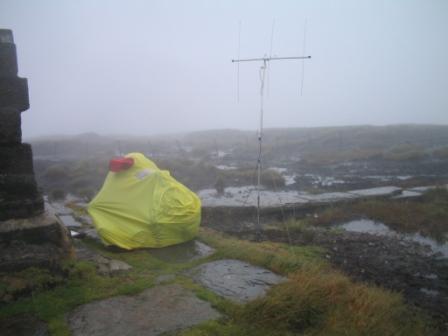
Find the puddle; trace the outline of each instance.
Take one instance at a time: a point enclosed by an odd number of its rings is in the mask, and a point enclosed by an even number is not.
[[[234,166],[224,165],[218,165],[214,166],[218,169],[223,170],[234,170],[238,168]]]
[[[305,174],[304,176],[313,180],[311,184],[323,187],[330,187],[337,184],[345,184],[345,181],[336,178],[332,176],[324,176],[312,174]]]
[[[348,222],[339,226],[347,231],[365,233],[373,234],[377,235],[390,236],[411,241],[430,246],[434,253],[440,253],[446,258],[448,258],[448,243],[442,244],[431,238],[422,236],[420,233],[410,234],[400,233],[396,231],[391,229],[387,226],[385,224],[366,219],[361,219]]]
[[[231,187],[225,188],[225,192],[224,195],[218,195],[215,189],[205,189],[198,192],[198,194],[204,206],[256,206],[257,202],[257,190],[255,186],[244,186],[242,187]],[[289,203],[307,203],[308,201],[300,197],[300,194],[296,191],[282,191],[276,192],[262,189],[260,197],[261,206],[265,207],[268,206],[277,206]]]
[[[421,192],[410,190],[403,190],[401,194],[394,197],[392,198],[396,199],[409,198],[415,197],[419,197],[423,194]]]
[[[264,189],[260,193],[260,202],[262,207],[275,206],[279,206],[287,204],[294,204],[314,202],[331,202],[362,197],[381,196],[391,196],[401,191],[403,189],[393,186],[381,187],[343,192],[333,192],[317,194],[313,194],[305,192],[291,191],[278,191],[276,192]],[[218,195],[215,189],[205,189],[197,192],[204,206],[257,206],[257,188],[254,186],[244,186],[242,187],[226,187],[224,195]]]
[[[356,196],[349,193],[343,192],[328,192],[330,193],[314,194],[304,194],[301,196],[311,202],[328,202],[344,200],[349,199],[356,198]]]
[[[363,219],[351,221],[340,226],[347,231],[365,233],[383,235],[391,235],[394,231],[390,230],[387,226],[381,223],[370,220]]]
[[[412,178],[414,176],[408,175],[370,175],[365,177],[369,179],[378,180],[384,182],[395,180],[397,180],[404,181]]]
[[[287,171],[288,171],[287,168],[275,167],[270,167],[269,170],[273,170],[281,174],[283,177],[285,181],[285,185],[287,186],[292,185],[296,183],[296,181],[295,179],[297,175],[295,174],[288,174]]]
[[[350,194],[354,194],[354,195],[362,197],[369,196],[386,196],[395,194],[401,192],[402,189],[398,187],[392,186],[383,186],[385,187],[380,187],[365,189],[355,190],[349,191]]]

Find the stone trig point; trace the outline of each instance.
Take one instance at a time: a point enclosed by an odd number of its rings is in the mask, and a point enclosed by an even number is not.
[[[58,223],[56,219],[44,212],[44,201],[38,190],[33,171],[32,149],[30,145],[22,143],[21,124],[21,113],[29,108],[28,86],[26,78],[17,77],[18,69],[16,51],[12,31],[7,29],[0,29],[0,272],[20,269],[31,266],[37,266],[52,267],[57,265],[60,259],[68,254],[70,244],[66,230]]]

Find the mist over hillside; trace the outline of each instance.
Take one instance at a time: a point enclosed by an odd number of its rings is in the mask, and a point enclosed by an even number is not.
[[[430,155],[439,149],[448,146],[448,125],[391,125],[389,126],[362,126],[266,129],[263,134],[264,150],[268,155],[268,159],[281,159],[299,155],[312,156],[323,154],[334,156],[350,153],[361,158],[366,158],[390,151],[412,151]],[[256,158],[257,135],[255,131],[228,129],[153,136],[113,135],[100,135],[93,133],[87,133],[74,136],[63,136],[41,137],[29,139],[33,147],[33,151],[36,158],[51,157],[60,159],[79,158],[101,155],[110,156],[124,154],[130,152],[142,152],[150,156],[158,157],[180,154],[190,157],[199,156],[205,152],[221,151],[230,152],[242,159],[252,159]]]

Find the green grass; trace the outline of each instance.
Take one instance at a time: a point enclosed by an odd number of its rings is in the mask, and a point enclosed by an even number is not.
[[[323,250],[313,247],[302,247],[268,242],[256,243],[230,238],[208,229],[201,229],[199,239],[216,248],[216,253],[205,259],[184,263],[168,263],[151,256],[147,250],[126,251],[110,250],[95,241],[85,240],[87,245],[105,256],[124,261],[134,267],[131,271],[111,277],[98,275],[93,264],[86,262],[68,262],[65,266],[67,277],[64,283],[51,289],[38,285],[32,295],[0,307],[0,318],[26,313],[34,315],[47,322],[52,335],[70,335],[65,315],[79,305],[118,295],[136,294],[154,285],[156,277],[163,274],[176,274],[175,278],[171,281],[191,290],[201,299],[210,302],[213,307],[222,313],[223,317],[174,334],[185,336],[214,335],[258,335],[263,336],[286,335],[428,335],[431,331],[425,327],[425,320],[407,307],[402,301],[401,296],[378,288],[352,282],[345,276],[333,270],[322,258]],[[289,281],[274,287],[265,297],[244,305],[238,304],[222,298],[191,280],[184,272],[200,263],[223,258],[233,258],[243,260],[289,277]],[[39,283],[45,282],[47,274],[34,274]]]
[[[202,229],[199,238],[208,244],[217,248],[214,258],[218,259],[229,258],[244,260],[255,265],[267,268],[279,274],[287,274],[297,270],[307,265],[320,265],[325,263],[321,257],[323,250],[317,247],[303,246],[291,246],[284,244],[269,242],[254,243],[229,237],[225,237],[209,229]]]

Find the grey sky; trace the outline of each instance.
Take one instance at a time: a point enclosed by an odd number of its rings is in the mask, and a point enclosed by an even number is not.
[[[136,1],[0,0],[0,27],[13,29],[18,51],[19,73],[29,80],[31,109],[23,113],[22,129],[25,137],[48,134],[74,134],[83,132],[149,134],[217,128],[256,129],[258,124],[259,90],[258,64],[241,64],[240,69],[240,103],[236,101],[236,66],[229,61],[237,56],[238,20],[242,21],[240,57],[257,57],[268,53],[272,23],[275,18],[273,55],[301,55],[304,23],[307,19],[307,53],[314,57],[306,62],[303,96],[298,96],[301,66],[301,61],[288,61],[272,64],[265,113],[265,127],[319,126],[360,124],[423,123],[448,124],[448,0],[297,1]]]

